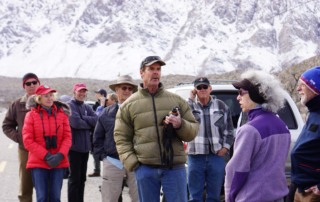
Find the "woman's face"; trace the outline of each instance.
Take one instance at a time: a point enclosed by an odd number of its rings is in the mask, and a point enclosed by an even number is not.
[[[258,106],[258,104],[254,102],[250,99],[249,94],[250,93],[246,92],[244,94],[243,92],[241,96],[240,93],[237,97],[238,102],[239,100],[240,107],[241,107],[243,112],[247,112],[251,109],[255,107],[257,104]],[[242,90],[244,89],[239,89]]]
[[[50,93],[42,95],[40,101],[41,106],[49,109],[53,104],[54,98],[53,94],[51,91]]]
[[[115,103],[115,100],[113,100],[111,95],[109,94],[108,96],[108,100],[106,105],[109,106]]]

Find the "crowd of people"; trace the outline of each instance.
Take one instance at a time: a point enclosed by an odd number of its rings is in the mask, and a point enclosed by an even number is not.
[[[283,202],[285,196],[287,202],[304,202],[320,201],[320,134],[319,130],[320,120],[320,67],[311,68],[302,74],[298,84],[297,90],[301,96],[301,103],[309,108],[309,116],[305,125],[290,154],[292,167],[290,189],[288,189],[284,170],[291,143],[290,132],[285,124],[277,115],[277,111],[283,107],[285,102],[284,91],[281,87],[281,82],[274,76],[265,72],[250,69],[241,75],[242,81],[231,84],[238,90],[237,99],[243,112],[248,114],[248,120],[239,127],[235,136],[230,108],[225,103],[210,94],[213,87],[205,76],[194,80],[194,89],[190,91],[188,100],[166,90],[160,81],[162,68],[167,64],[159,56],[148,56],[140,63],[140,74],[143,82],[136,85],[130,75],[119,76],[117,81],[108,87],[115,93],[109,94],[103,89],[95,90],[97,102],[92,108],[84,102],[88,92],[87,86],[82,83],[74,84],[72,97],[66,95],[56,98],[56,90],[45,84],[41,85],[36,73],[27,73],[22,79],[22,85],[26,93],[11,104],[4,119],[2,127],[5,135],[19,144],[18,152],[20,185],[18,197],[20,202],[31,202],[34,186],[38,202],[49,201],[53,202],[60,201],[63,178],[68,177],[68,202],[83,202],[88,160],[91,151],[94,158],[94,170],[88,177],[102,176],[101,197],[103,202],[120,202],[125,178],[131,200],[135,202],[155,202],[160,200],[161,188],[168,202],[184,202],[189,201],[202,202],[204,198],[204,188],[206,187],[205,201],[219,202],[221,189],[224,185],[225,202]],[[224,155],[233,148],[233,156],[225,166]],[[185,152],[184,142],[188,142]],[[103,161],[102,170],[100,165]]]

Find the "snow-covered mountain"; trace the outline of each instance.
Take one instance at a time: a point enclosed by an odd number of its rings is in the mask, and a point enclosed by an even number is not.
[[[220,73],[246,67],[260,68],[268,71],[281,69],[318,54],[320,47],[320,4],[318,0],[185,0],[44,0],[0,0],[0,75],[6,76],[19,77],[28,72],[34,72],[41,77],[75,77],[114,80],[119,74],[130,74],[135,78],[139,78],[139,66],[143,58],[150,55],[159,55],[167,62],[162,71],[163,75],[174,74],[203,75],[213,73]]]

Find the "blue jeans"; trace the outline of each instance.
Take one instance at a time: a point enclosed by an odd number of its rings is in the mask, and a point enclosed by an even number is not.
[[[187,202],[187,187],[186,172],[185,168],[181,169],[176,169],[172,170],[152,168],[145,165],[141,165],[135,172],[136,181],[138,190],[139,200],[141,202],[160,202],[160,193],[161,185],[165,196],[168,202]]]
[[[65,168],[49,169],[37,168],[33,168],[29,170],[31,170],[32,178],[36,192],[37,200],[37,202],[46,202],[48,201],[48,197],[50,197],[50,202],[60,202],[61,192],[63,182],[63,178],[65,170]]]
[[[189,193],[190,193],[189,197],[189,201],[196,202],[202,202],[203,199],[204,186],[206,182],[206,202],[220,202],[220,196],[221,188],[223,184],[225,173],[225,165],[224,158],[212,153],[206,155],[188,155],[188,181]]]

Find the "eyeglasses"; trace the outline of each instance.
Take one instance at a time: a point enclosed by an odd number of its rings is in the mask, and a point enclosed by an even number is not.
[[[204,89],[204,90],[208,89],[208,86],[206,85],[202,85],[204,86],[199,86],[195,87],[198,89],[196,90],[200,90]]]
[[[113,93],[110,95],[114,98],[112,99],[116,101],[116,99]]]
[[[162,59],[158,56],[150,56],[146,58],[142,61],[140,68],[141,69],[148,63],[155,60],[160,60]]]
[[[128,88],[129,91],[133,91],[133,87],[128,87],[124,86],[120,88],[124,91],[126,91]]]
[[[242,96],[246,93],[248,93],[248,91],[246,90],[239,90],[238,93],[241,97]]]
[[[31,86],[31,84],[35,85],[39,82],[37,81],[33,81],[31,82],[25,82],[26,87],[27,86]]]

